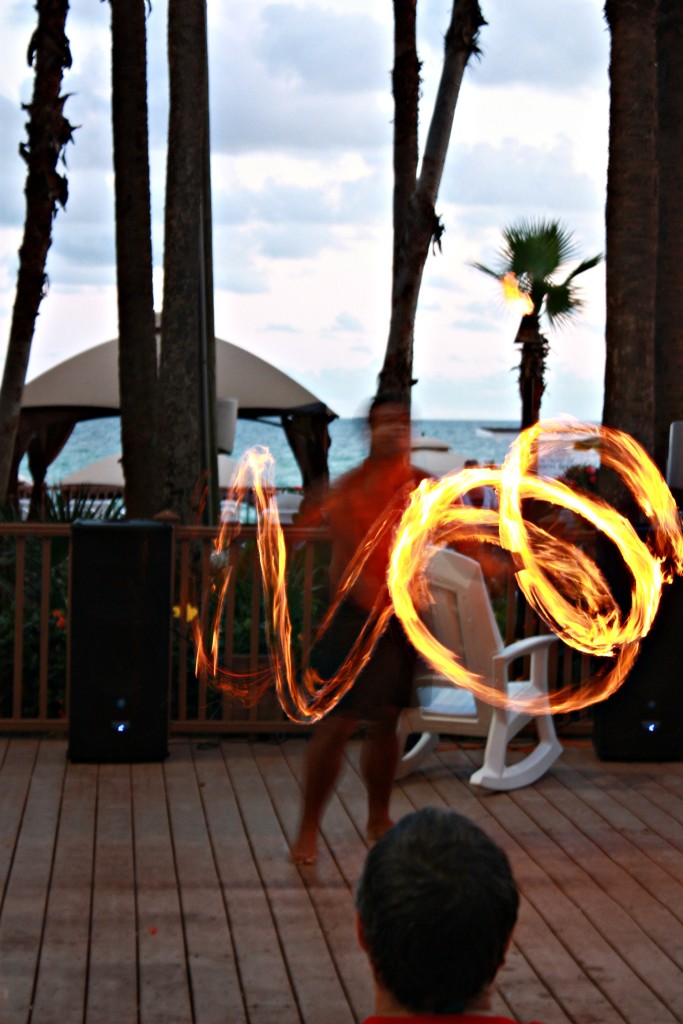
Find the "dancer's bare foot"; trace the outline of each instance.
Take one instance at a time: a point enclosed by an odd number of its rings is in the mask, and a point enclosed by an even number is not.
[[[301,834],[291,849],[290,854],[290,860],[293,864],[300,865],[314,865],[317,861],[317,833],[310,835]]]
[[[377,842],[394,823],[389,817],[384,817],[377,821],[372,821],[368,820],[366,831],[367,839],[372,843]]]

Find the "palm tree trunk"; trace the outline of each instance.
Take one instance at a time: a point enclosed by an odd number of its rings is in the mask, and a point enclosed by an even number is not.
[[[162,482],[164,506],[186,521],[192,517],[205,465],[202,426],[202,413],[206,396],[202,384],[202,283],[201,267],[205,252],[203,203],[205,134],[208,124],[205,56],[206,52],[204,0],[190,4],[183,0],[168,0],[168,36],[170,103],[166,188],[163,314],[162,318],[161,383]]]
[[[415,317],[423,271],[432,240],[439,244],[443,229],[434,208],[436,203],[451,133],[455,109],[465,68],[470,57],[477,49],[477,37],[480,27],[485,24],[477,0],[454,0],[450,25],[446,35],[444,63],[419,177],[408,203],[402,237],[396,255],[390,328],[383,367],[379,376],[378,389],[398,391],[409,403],[412,383],[413,341]]]
[[[25,190],[26,200],[26,216],[22,243],[19,252],[19,267],[15,300],[0,395],[0,505],[6,504],[25,382],[37,315],[44,293],[46,260],[51,243],[52,224],[58,204],[64,207],[67,200],[67,180],[55,170],[63,148],[72,139],[72,127],[62,114],[66,97],[60,96],[64,69],[71,66],[69,43],[65,34],[68,0],[37,0],[38,24],[29,47],[29,65],[36,65],[33,95],[28,110],[28,144],[20,146],[20,151],[28,166]]]
[[[145,0],[112,0],[112,105],[114,154],[119,341],[119,380],[123,463],[127,515],[133,518],[151,518],[160,508],[159,474],[149,469],[158,465],[157,452],[158,386],[152,275],[151,208],[149,173],[147,104]]]
[[[627,431],[652,453],[654,438],[654,326],[657,229],[655,137],[656,130],[655,93],[654,5],[651,0],[607,0],[604,13],[611,32],[609,155],[606,212],[606,355],[603,424]],[[620,502],[624,495],[617,479],[601,474],[600,490],[611,503]]]
[[[399,264],[400,245],[403,235],[409,200],[415,188],[419,155],[418,148],[418,121],[420,78],[420,64],[416,48],[416,12],[417,0],[394,0],[394,68],[392,74],[392,88],[394,100],[394,133],[393,156],[394,187],[393,200],[393,268],[392,279],[394,285]]]
[[[662,471],[666,469],[670,424],[683,419],[683,320],[680,297],[680,267],[683,260],[683,210],[680,203],[683,186],[683,66],[680,60],[683,43],[683,7],[680,0],[659,0],[656,33],[658,114],[657,164],[659,172],[659,229],[656,267],[655,376],[655,459]]]
[[[545,389],[545,370],[548,345],[545,336],[541,333],[539,316],[537,311],[522,317],[515,341],[521,347],[519,374],[519,387],[522,407],[521,428],[526,429],[539,421],[542,397]]]

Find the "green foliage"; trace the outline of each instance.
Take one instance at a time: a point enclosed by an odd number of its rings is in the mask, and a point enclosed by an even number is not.
[[[524,218],[516,224],[503,229],[503,243],[498,252],[498,258],[501,266],[515,273],[519,280],[524,276],[538,280],[547,280],[564,264],[576,257],[577,247],[572,232],[565,228],[559,221],[536,220]]]
[[[226,598],[219,636],[219,665],[247,674],[255,658],[261,668],[269,662],[269,653],[265,603],[255,539],[238,544],[232,568],[232,593]],[[187,712],[189,719],[199,715],[200,685],[195,673],[196,653],[189,624],[201,607],[202,627],[206,631],[214,621],[222,578],[219,573],[215,579],[216,586],[201,594],[196,584],[189,587],[191,595],[182,613],[180,602],[174,608],[172,648],[172,686],[171,699],[172,713],[177,714],[179,709],[178,680],[184,651]],[[305,601],[305,560],[306,546],[294,544],[288,548],[287,595],[292,631],[292,652],[295,665],[300,665],[304,654],[302,637]],[[326,610],[329,598],[328,579],[329,545],[325,543],[315,544],[310,599],[313,630]],[[206,715],[210,719],[221,718],[222,695],[218,690],[209,687]],[[226,608],[230,601],[234,602],[231,650],[226,650]],[[210,640],[205,638],[205,645],[210,647]]]
[[[125,511],[122,495],[103,499],[94,497],[87,489],[81,491],[70,488],[64,492],[61,488],[54,488],[47,492],[42,517],[44,521],[54,523],[69,523],[81,519],[92,519],[113,520],[124,519]]]
[[[125,517],[125,509],[122,495],[105,498],[94,497],[89,489],[59,488],[59,487],[45,489],[38,513],[38,521],[49,523],[70,523],[78,519],[90,519],[117,520]],[[26,518],[26,509],[9,502],[0,508],[0,522],[20,522]]]
[[[64,717],[66,681],[68,560],[68,545],[63,538],[54,538],[49,543],[50,571],[49,615],[47,625],[47,648],[48,718]],[[25,543],[25,565],[21,627],[22,649],[21,696],[21,715],[25,718],[36,717],[39,711],[41,589],[43,560],[46,555],[45,541],[30,537]],[[0,537],[0,717],[12,716],[15,652],[14,641],[17,610],[16,579],[16,551],[18,540],[15,536]]]
[[[477,263],[471,264],[477,269],[498,279],[511,272],[515,274],[521,290],[531,295],[537,316],[544,312],[552,326],[561,326],[581,310],[583,303],[574,282],[578,275],[596,266],[602,259],[602,253],[580,262],[562,281],[555,281],[554,276],[570,261],[576,258],[579,249],[573,234],[557,220],[524,219],[502,230],[503,242],[496,254],[496,262],[493,268]]]
[[[47,606],[48,614],[44,622],[47,678],[47,714],[49,718],[64,718],[65,709],[68,615],[69,542],[67,532],[55,538],[0,536],[0,717],[12,718],[14,704],[15,625],[18,613],[22,645],[20,683],[21,717],[27,719],[38,717],[41,644],[41,613]],[[236,668],[246,672],[255,654],[260,666],[269,664],[263,592],[254,540],[240,544],[235,564],[233,637],[232,654]],[[192,588],[192,600],[185,604],[183,614],[179,603],[172,624],[172,674],[171,705],[173,714],[178,715],[181,658],[185,659],[186,714],[189,718],[198,717],[201,687],[195,675],[195,651],[189,622],[201,605],[205,622],[210,622],[217,603],[217,591],[200,594],[198,584]],[[288,593],[295,663],[300,664],[302,657],[302,636],[305,599],[305,545],[293,544],[289,552]],[[315,545],[311,593],[313,629],[327,608],[329,551],[325,543]],[[207,716],[214,719],[221,718],[222,695],[209,690]],[[18,544],[23,544],[24,583],[21,595],[15,594]],[[43,601],[44,558],[49,558],[49,593],[47,601]],[[191,575],[200,580],[201,553],[198,545]],[[88,509],[81,503],[77,508],[80,516]],[[256,650],[252,652],[252,633],[256,635]]]

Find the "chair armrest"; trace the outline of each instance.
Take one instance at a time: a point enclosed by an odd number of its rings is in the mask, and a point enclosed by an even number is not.
[[[493,664],[506,665],[517,658],[532,655],[537,652],[546,650],[550,645],[558,640],[557,634],[546,634],[529,637],[518,640],[507,646],[501,651],[493,656]]]

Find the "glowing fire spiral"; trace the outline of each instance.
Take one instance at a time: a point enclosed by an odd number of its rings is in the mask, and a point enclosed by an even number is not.
[[[206,650],[202,625],[197,618],[191,623],[197,652],[197,675],[209,679],[215,686],[253,706],[274,680],[279,701],[287,716],[295,721],[316,721],[339,702],[369,659],[375,644],[393,611],[384,587],[361,633],[338,672],[328,680],[323,680],[314,669],[306,668],[298,684],[292,655],[291,626],[286,589],[287,561],[285,544],[273,488],[265,482],[271,477],[274,461],[268,449],[257,446],[246,453],[240,465],[232,490],[237,499],[252,481],[258,523],[257,542],[266,606],[266,626],[271,665],[259,672],[237,674],[218,665],[218,644],[224,604],[230,581],[231,570],[226,554],[232,539],[239,530],[239,523],[224,523],[214,545],[214,564],[223,569],[223,580],[217,587],[217,605],[211,628],[211,651]],[[360,573],[385,523],[381,516],[371,529],[347,569],[336,596],[318,628],[315,639],[323,635],[341,601]]]
[[[639,444],[623,432],[576,423],[546,422],[524,431],[514,443],[500,471],[472,469],[421,484],[415,492],[399,526],[389,568],[389,587],[395,610],[414,646],[439,672],[493,704],[523,708],[530,713],[548,711],[545,699],[521,699],[518,703],[488,686],[482,678],[471,674],[429,632],[419,616],[415,602],[424,591],[424,568],[435,546],[466,539],[495,542],[512,553],[516,563],[518,585],[535,611],[565,642],[581,651],[615,659],[612,669],[602,678],[577,688],[568,686],[550,695],[551,712],[574,710],[603,699],[619,687],[637,656],[640,640],[649,631],[658,607],[662,584],[683,570],[683,541],[675,502],[662,476]],[[619,473],[650,522],[654,539],[652,551],[639,537],[629,521],[601,500],[579,494],[560,482],[533,475],[527,471],[546,445],[569,444],[588,435],[598,436],[602,462]],[[526,498],[540,499],[564,507],[590,522],[617,546],[633,578],[631,608],[624,618],[600,570],[584,552],[522,518],[521,501]],[[457,503],[468,490],[490,484],[499,491],[499,513],[472,509]],[[543,442],[543,434],[553,439]]]
[[[258,516],[258,547],[266,597],[268,637],[277,694],[286,714],[295,720],[317,720],[339,701],[369,657],[390,615],[395,612],[414,646],[438,672],[493,704],[516,707],[531,713],[548,712],[547,698],[513,700],[468,671],[452,653],[435,639],[418,613],[428,595],[425,568],[435,549],[446,544],[472,540],[497,544],[513,554],[520,588],[538,615],[568,644],[581,651],[612,659],[610,671],[577,687],[564,687],[548,697],[552,713],[580,708],[608,697],[624,680],[655,617],[664,583],[683,572],[683,538],[676,504],[658,469],[634,439],[616,430],[574,422],[544,422],[523,432],[512,446],[501,469],[471,468],[421,483],[412,493],[396,532],[388,573],[388,593],[381,594],[364,630],[338,674],[326,681],[309,669],[298,684],[291,654],[291,630],[286,593],[286,552],[272,489],[262,482],[273,461],[264,449],[248,452],[235,485],[238,489],[249,475],[253,478]],[[560,482],[537,475],[530,470],[547,447],[570,447],[590,437],[600,452],[602,464],[617,471],[650,523],[652,540],[645,545],[627,519],[600,499],[580,494]],[[595,526],[616,545],[633,579],[630,611],[624,617],[598,567],[582,550],[523,518],[522,501],[538,499],[569,510]],[[240,679],[217,665],[218,626],[228,578],[227,572],[214,622],[211,658],[204,651],[201,627],[194,622],[198,671],[210,676],[217,685],[252,703],[269,684],[268,672]],[[385,521],[378,521],[357,553],[317,635],[324,632],[340,600],[357,577]],[[495,488],[499,497],[499,512],[465,506],[461,499],[469,490],[486,486]],[[225,525],[216,543],[216,555],[220,557],[236,528]]]

